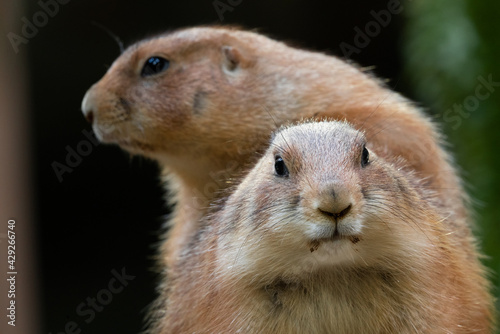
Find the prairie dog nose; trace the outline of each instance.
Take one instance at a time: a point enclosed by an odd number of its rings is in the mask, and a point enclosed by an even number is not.
[[[321,191],[319,195],[319,199],[317,209],[323,214],[327,216],[332,217],[336,219],[341,219],[349,213],[352,207],[352,202],[351,197],[348,190],[341,186],[343,185],[335,184],[337,185],[330,185]]]
[[[92,125],[94,120],[95,102],[94,86],[92,86],[86,93],[83,99],[81,107],[82,111],[83,114],[87,121]]]

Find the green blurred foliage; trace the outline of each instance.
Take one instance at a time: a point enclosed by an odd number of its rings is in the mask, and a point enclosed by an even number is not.
[[[408,19],[405,35],[405,66],[417,99],[430,108],[430,112],[442,127],[447,136],[468,190],[473,199],[473,206],[478,227],[476,234],[481,240],[481,246],[487,257],[484,261],[493,271],[492,278],[497,298],[497,309],[500,309],[499,281],[500,265],[500,228],[497,217],[500,217],[500,155],[496,150],[500,142],[500,39],[498,35],[500,31],[500,2],[493,0],[474,1],[470,0],[421,0],[408,2],[406,14]]]

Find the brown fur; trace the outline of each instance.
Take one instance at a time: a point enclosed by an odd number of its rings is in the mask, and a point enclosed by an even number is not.
[[[428,190],[414,174],[402,165],[397,158],[387,161],[371,153],[371,162],[365,167],[360,167],[360,155],[366,138],[345,124],[332,122],[315,122],[285,129],[278,133],[267,152],[217,212],[202,222],[202,229],[189,245],[182,246],[182,258],[173,266],[167,297],[153,333],[360,333],[490,333],[492,320],[490,300],[486,288],[482,270],[468,260],[468,250],[455,247],[446,218],[440,208],[435,206],[434,192]],[[339,203],[352,203],[352,209],[343,217],[335,220],[317,210],[326,202],[329,208]],[[288,177],[278,177],[274,171],[275,157],[278,153],[284,159],[290,172]],[[339,230],[343,240],[327,241],[335,227]],[[316,250],[309,249],[309,242],[321,239]]]
[[[379,156],[390,160],[398,158],[424,181],[422,185],[436,192],[436,203],[446,215],[444,223],[450,236],[447,242],[469,255],[463,264],[482,271],[474,239],[470,232],[466,207],[467,198],[447,153],[440,147],[441,138],[432,123],[408,101],[385,87],[377,79],[334,57],[292,48],[256,33],[221,27],[201,27],[182,30],[142,41],[130,47],[118,58],[105,76],[89,90],[83,103],[84,114],[92,113],[94,130],[102,141],[117,144],[130,152],[155,159],[162,165],[176,204],[168,237],[161,250],[162,266],[174,266],[179,256],[178,251],[188,243],[199,229],[199,222],[207,213],[211,204],[232,184],[237,184],[239,176],[251,167],[266,147],[271,133],[277,126],[309,117],[324,117],[334,120],[348,120],[356,129],[363,130],[369,141],[369,148]],[[151,56],[161,56],[170,60],[170,68],[159,75],[143,78],[139,75],[144,63]],[[485,280],[478,280],[478,286],[486,287]]]

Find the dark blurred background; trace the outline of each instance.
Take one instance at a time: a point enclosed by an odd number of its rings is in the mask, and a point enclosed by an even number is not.
[[[120,52],[118,45],[99,25],[104,26],[122,39],[127,45],[148,35],[170,29],[203,24],[237,24],[304,47],[350,59],[364,66],[373,66],[377,75],[388,80],[388,85],[424,106],[448,136],[469,191],[473,196],[482,248],[488,257],[483,260],[492,270],[496,287],[500,270],[500,230],[497,221],[500,216],[500,155],[496,151],[500,142],[500,85],[491,84],[488,97],[480,99],[476,94],[476,87],[486,81],[500,82],[499,64],[500,44],[498,40],[500,4],[492,0],[477,2],[459,0],[431,1],[400,1],[401,12],[393,14],[362,46],[356,38],[359,30],[364,31],[368,22],[376,22],[375,14],[399,2],[394,0],[347,1],[253,0],[164,1],[100,0],[76,1],[60,0],[58,11],[25,43],[18,44],[16,54],[10,42],[2,52],[12,52],[11,61],[22,72],[26,82],[26,99],[29,121],[28,135],[32,163],[30,193],[33,199],[35,275],[41,314],[40,333],[69,333],[76,328],[85,333],[138,333],[142,330],[148,305],[154,300],[157,278],[152,270],[159,229],[169,211],[164,202],[165,193],[160,184],[158,168],[154,162],[131,156],[112,146],[98,145],[59,180],[54,170],[54,162],[65,164],[68,151],[87,139],[83,131],[91,129],[80,112],[80,104],[86,90],[102,76]],[[32,22],[44,7],[37,1],[29,1],[10,21],[3,34],[11,32],[23,37],[23,16]],[[110,294],[108,284],[112,278],[123,271],[132,277],[120,293]],[[106,301],[107,305],[98,304],[92,313],[92,297]],[[228,7],[221,17],[215,5]]]

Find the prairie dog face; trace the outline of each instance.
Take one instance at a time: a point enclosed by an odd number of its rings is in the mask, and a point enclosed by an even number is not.
[[[310,273],[316,270],[347,267],[382,266],[394,264],[392,260],[407,256],[415,256],[426,247],[432,247],[432,241],[428,238],[429,218],[420,212],[425,211],[418,196],[404,176],[369,150],[367,141],[363,134],[355,130],[345,123],[333,122],[315,122],[290,127],[280,131],[276,134],[267,152],[238,188],[228,202],[223,220],[236,219],[234,233],[230,240],[222,243],[223,257],[245,272],[252,262],[259,271],[282,276]],[[233,248],[236,252],[226,251]]]
[[[131,152],[156,158],[159,154],[184,155],[188,152],[201,152],[209,146],[221,150],[235,141],[235,130],[242,139],[258,130],[250,128],[254,115],[250,112],[246,113],[234,111],[244,105],[246,99],[256,98],[248,91],[260,86],[246,81],[253,66],[252,55],[238,39],[230,36],[234,32],[228,29],[204,28],[192,28],[148,39],[131,46],[115,61],[103,78],[88,90],[82,103],[82,111],[101,141],[108,143],[114,143]],[[270,118],[268,132],[270,134],[272,122]],[[228,147],[227,151],[234,151],[234,147]],[[240,147],[245,147],[240,143],[234,143]],[[253,34],[241,32],[244,36]]]

